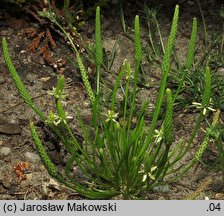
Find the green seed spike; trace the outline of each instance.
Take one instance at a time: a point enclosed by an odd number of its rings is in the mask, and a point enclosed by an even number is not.
[[[19,92],[27,104],[31,106],[33,105],[33,102],[31,97],[25,87],[21,80],[21,79],[18,75],[14,66],[9,56],[7,44],[5,37],[4,39],[3,37],[2,42],[3,54],[5,62],[10,73],[13,79],[16,84],[16,86]]]
[[[61,97],[63,91],[65,79],[63,75],[61,76],[60,77],[57,82],[56,88],[54,94],[54,95],[57,99]]]
[[[61,102],[60,100],[57,100],[56,105],[58,115],[60,118],[61,119],[64,121],[66,121],[66,115]]]
[[[135,46],[135,58],[136,64],[139,64],[141,62],[142,56],[141,38],[140,37],[140,28],[139,17],[140,16],[136,15],[135,20],[135,38],[134,42]]]
[[[98,65],[102,65],[103,61],[103,52],[102,48],[101,31],[100,14],[100,9],[99,5],[96,9],[95,30],[95,38],[96,42],[95,40],[96,45],[95,52],[95,56],[96,64]]]
[[[187,58],[186,59],[185,68],[182,73],[182,77],[179,83],[178,88],[175,95],[174,96],[174,101],[175,101],[182,88],[184,82],[187,74],[189,68],[190,69],[192,67],[195,55],[196,46],[197,32],[197,20],[195,17],[193,20],[191,36],[188,48]]]
[[[148,135],[147,140],[142,149],[139,156],[142,156],[150,143],[151,143],[153,136],[154,131],[157,121],[160,111],[163,99],[166,86],[167,77],[170,69],[170,63],[171,55],[173,50],[174,42],[176,35],[178,25],[179,11],[179,7],[180,6],[176,5],[172,23],[170,35],[169,36],[167,48],[166,48],[163,60],[162,69],[163,73],[160,85],[160,88],[153,116],[152,122],[150,126],[149,134]]]
[[[169,36],[167,48],[166,48],[163,61],[162,68],[163,73],[167,74],[169,72],[170,68],[170,59],[172,54],[174,42],[176,36],[178,23],[179,15],[179,7],[180,6],[176,5],[174,14],[172,23],[170,35]]]
[[[94,104],[95,98],[94,94],[91,87],[90,82],[89,83],[87,72],[84,65],[79,53],[77,52],[76,51],[76,56],[78,64],[82,78],[84,84],[88,95],[92,104]]]
[[[33,123],[30,123],[31,134],[35,144],[37,150],[45,167],[46,167],[50,175],[51,175],[56,178],[57,178],[59,174],[57,169],[52,162],[49,157],[36,131]]]
[[[43,114],[37,107],[33,102],[32,98],[31,97],[23,83],[21,79],[17,73],[15,68],[13,64],[9,55],[8,48],[8,46],[5,38],[3,37],[2,41],[3,55],[5,62],[13,80],[16,86],[19,93],[24,100],[39,116],[43,121],[47,119],[45,117]]]
[[[166,112],[164,122],[164,131],[165,143],[170,146],[172,144],[173,138],[172,124],[173,120],[173,101],[172,94],[170,89],[167,89],[166,91],[167,101]]]
[[[192,66],[195,54],[196,45],[197,33],[197,20],[195,17],[193,20],[192,29],[191,36],[189,44],[188,52],[186,61],[185,65],[185,69],[189,69]]]
[[[204,108],[208,106],[210,101],[211,95],[211,76],[210,69],[207,65],[205,71],[205,79],[204,90],[202,100],[202,105]]]
[[[193,162],[198,161],[200,160],[203,154],[206,149],[209,142],[209,138],[210,137],[206,136],[199,148],[197,152],[194,157]]]
[[[102,47],[101,32],[100,14],[100,9],[99,5],[96,9],[95,30],[95,44],[96,42],[95,51],[95,59],[96,63],[97,77],[97,87],[96,91],[97,95],[99,94],[100,90],[101,71],[101,67],[103,63],[103,51]]]

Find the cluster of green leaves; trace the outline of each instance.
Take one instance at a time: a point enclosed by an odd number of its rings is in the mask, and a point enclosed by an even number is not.
[[[92,89],[81,55],[75,47],[69,35],[65,30],[56,20],[51,13],[46,14],[62,31],[71,43],[75,53],[82,78],[91,103],[92,115],[92,121],[87,127],[79,115],[79,122],[84,138],[84,143],[79,143],[73,133],[67,120],[67,115],[63,107],[63,102],[64,97],[63,90],[65,83],[65,79],[62,75],[58,80],[57,86],[53,91],[53,95],[55,99],[56,113],[52,112],[46,117],[35,104],[24,86],[13,65],[9,56],[6,39],[2,40],[3,53],[5,62],[21,96],[24,100],[40,117],[53,132],[58,136],[70,155],[64,170],[61,173],[51,160],[44,146],[38,136],[33,123],[30,124],[32,136],[39,154],[50,175],[87,198],[98,199],[109,198],[120,194],[125,199],[143,198],[146,194],[156,186],[165,183],[165,177],[176,173],[176,177],[168,180],[173,181],[178,179],[190,169],[201,157],[207,145],[210,134],[206,134],[204,140],[195,155],[192,161],[188,166],[178,165],[177,163],[187,152],[191,146],[197,131],[204,116],[204,111],[208,108],[211,92],[211,79],[209,67],[206,67],[205,74],[204,92],[202,98],[202,108],[192,134],[189,140],[180,140],[173,146],[174,140],[172,125],[173,123],[173,108],[174,100],[177,95],[173,95],[171,90],[166,87],[167,79],[170,69],[171,58],[178,25],[179,9],[176,5],[170,34],[162,63],[162,76],[158,96],[149,130],[147,128],[145,118],[148,102],[145,102],[138,113],[136,123],[133,127],[134,116],[134,112],[136,108],[136,97],[138,77],[142,59],[142,48],[140,34],[140,27],[139,16],[135,16],[135,37],[134,41],[135,53],[135,65],[133,77],[130,63],[125,59],[116,80],[110,99],[109,109],[104,113],[100,100],[102,88],[101,87],[101,73],[103,60],[100,21],[100,8],[96,8],[96,33],[95,60],[97,76],[97,89],[95,94]],[[193,22],[193,27],[185,69],[188,69],[192,63],[194,56],[196,32],[196,18]],[[158,130],[158,117],[161,111],[162,101],[166,95],[166,110],[162,126]],[[124,104],[122,108],[122,113],[119,113],[117,94],[121,87],[123,91]],[[82,172],[82,176],[74,175],[73,170],[74,166]],[[123,78],[127,79],[124,88],[120,83]],[[183,70],[182,79],[186,78]]]

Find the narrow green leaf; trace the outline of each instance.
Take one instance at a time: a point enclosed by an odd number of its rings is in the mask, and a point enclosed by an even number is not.
[[[173,129],[172,131],[173,125],[172,127],[173,119],[173,103],[172,94],[170,89],[167,89],[166,91],[167,101],[166,112],[164,122],[164,136],[165,142],[169,147],[172,144],[173,140]]]
[[[211,96],[211,76],[210,69],[207,65],[205,71],[205,79],[204,90],[202,100],[202,105],[203,107],[207,107],[209,104]]]

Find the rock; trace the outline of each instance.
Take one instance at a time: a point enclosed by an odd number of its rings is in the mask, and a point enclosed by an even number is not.
[[[24,155],[25,157],[34,163],[39,163],[41,159],[40,158],[38,154],[30,152],[26,152]]]
[[[31,182],[31,181],[33,178],[33,174],[31,173],[27,174],[26,175],[26,180],[30,182]]]
[[[4,156],[4,157],[8,155],[10,153],[11,149],[7,147],[2,147],[0,150],[0,156]]]
[[[224,193],[216,193],[215,195],[215,199],[218,200],[223,200],[224,198]]]
[[[11,182],[7,180],[4,180],[2,183],[4,187],[8,189],[11,188]]]
[[[224,68],[223,67],[219,67],[221,68],[218,68],[217,74],[221,76],[224,76]]]
[[[22,129],[21,129],[19,124],[15,123],[8,123],[0,125],[0,133],[10,134],[11,135],[20,134],[22,131]]]
[[[39,168],[40,171],[45,171],[46,169],[44,165],[41,165]]]
[[[153,188],[153,190],[154,192],[167,193],[170,191],[169,185],[160,185],[162,186],[157,186]]]
[[[43,83],[43,87],[41,87],[45,90],[49,90],[53,88],[55,85],[56,87],[57,81],[57,77],[53,76],[55,77],[52,77],[45,82]]]

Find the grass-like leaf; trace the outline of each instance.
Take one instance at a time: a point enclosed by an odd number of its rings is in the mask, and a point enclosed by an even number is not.
[[[202,106],[206,108],[209,104],[211,96],[211,76],[210,69],[207,65],[206,67],[205,72],[205,81],[204,90],[202,98]]]
[[[173,101],[172,94],[170,89],[167,89],[166,91],[167,101],[166,112],[164,122],[164,137],[166,145],[170,146],[172,144],[173,140],[173,130],[172,132],[173,125],[172,127],[173,121]]]

